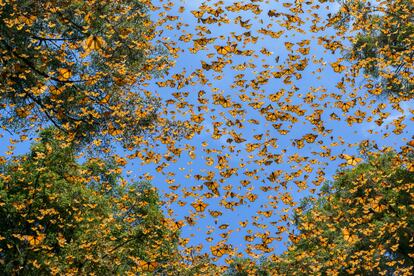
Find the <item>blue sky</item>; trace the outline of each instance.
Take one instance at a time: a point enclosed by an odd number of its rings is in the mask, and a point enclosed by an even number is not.
[[[309,189],[299,191],[293,180],[288,182],[286,188],[280,186],[277,191],[264,192],[260,187],[277,185],[268,181],[267,177],[272,171],[279,170],[290,173],[298,170],[310,162],[305,162],[296,168],[293,163],[288,163],[289,157],[296,155],[316,159],[321,163],[310,166],[314,169],[311,173],[304,172],[297,180],[302,180],[308,175],[308,188],[316,188],[311,183],[317,176],[316,172],[320,168],[324,169],[326,179],[331,179],[342,160],[331,160],[312,153],[322,151],[321,146],[326,146],[332,150],[332,155],[343,153],[352,155],[357,154],[357,147],[353,146],[365,139],[375,140],[379,146],[390,146],[396,148],[404,144],[404,138],[409,138],[414,130],[408,114],[413,107],[412,103],[406,102],[401,105],[404,114],[389,107],[384,110],[390,113],[382,126],[375,125],[374,121],[354,124],[350,126],[344,121],[345,115],[329,97],[323,98],[325,94],[333,93],[340,94],[335,86],[343,75],[334,73],[329,64],[339,58],[339,53],[332,54],[319,45],[317,37],[321,35],[334,35],[334,31],[328,29],[322,32],[301,34],[293,30],[287,31],[277,40],[256,32],[272,23],[271,30],[278,31],[282,28],[275,22],[271,22],[267,14],[268,10],[287,11],[279,1],[256,2],[263,10],[259,16],[249,12],[228,13],[229,19],[233,20],[240,15],[243,21],[249,20],[252,25],[250,29],[243,29],[240,24],[206,25],[211,33],[206,37],[217,37],[215,42],[196,54],[192,54],[188,49],[193,45],[191,40],[187,42],[180,41],[178,37],[189,33],[194,35],[192,39],[196,39],[197,28],[200,24],[190,11],[199,8],[201,1],[175,1],[174,6],[166,13],[180,16],[169,31],[165,29],[161,36],[177,43],[174,47],[182,49],[169,75],[186,71],[187,76],[201,67],[201,60],[210,63],[217,57],[214,45],[225,45],[227,41],[236,42],[230,32],[238,34],[248,31],[259,38],[256,44],[247,43],[246,49],[254,50],[258,57],[236,56],[232,57],[232,64],[226,66],[222,73],[206,72],[206,77],[211,81],[211,86],[198,83],[178,89],[162,88],[157,85],[158,79],[150,80],[146,89],[155,93],[165,100],[172,99],[172,93],[181,92],[189,92],[185,101],[193,105],[193,111],[197,113],[198,102],[197,97],[199,90],[205,90],[205,99],[209,99],[208,112],[204,112],[203,130],[188,141],[178,141],[176,145],[186,149],[175,163],[170,163],[163,173],[156,172],[156,167],[160,164],[143,164],[138,160],[132,160],[125,169],[131,171],[130,178],[137,179],[147,173],[153,176],[152,184],[158,188],[162,194],[171,194],[167,180],[175,181],[171,185],[180,185],[176,192],[178,199],[188,203],[181,207],[176,202],[171,205],[175,218],[182,219],[194,212],[190,204],[200,199],[209,204],[206,210],[218,210],[224,213],[216,220],[207,213],[194,215],[197,222],[195,226],[184,226],[182,236],[190,238],[190,245],[204,244],[203,252],[221,240],[219,234],[231,230],[227,243],[239,248],[241,253],[246,246],[244,238],[251,229],[252,235],[269,231],[271,237],[277,237],[277,227],[270,224],[275,221],[277,226],[286,226],[284,222],[278,221],[286,206],[280,199],[282,194],[290,193],[295,201],[309,195]],[[248,88],[244,91],[231,87],[235,76],[242,73],[250,80],[265,71],[264,64],[275,66],[286,64],[289,53],[284,46],[286,42],[296,43],[306,39],[310,41],[309,65],[302,73],[302,78],[292,82],[298,88],[292,95],[290,105],[299,105],[306,113],[296,123],[282,122],[283,128],[289,130],[288,135],[282,135],[256,110],[240,99],[240,95],[247,95],[253,99],[264,102],[263,107],[271,104],[276,108],[282,108],[269,100],[269,95],[285,88],[286,94],[281,98],[286,103],[289,99],[286,95],[288,91],[293,91],[291,85],[286,85],[279,79],[272,79],[258,91]],[[203,185],[203,181],[197,181],[193,176],[198,174],[205,175],[209,172],[215,173],[214,180],[219,181],[221,195],[225,194],[225,187],[239,195],[254,193],[258,195],[257,201],[237,206],[232,211],[220,205],[221,198],[204,198],[197,188]],[[283,163],[266,166],[254,163],[261,160],[257,150],[252,152],[246,151],[246,144],[260,142],[253,136],[263,134],[263,139],[277,139],[277,147],[267,147],[270,153],[283,155]],[[295,148],[291,142],[309,133],[317,134],[310,123],[304,117],[314,114],[315,110],[324,110],[321,119],[325,124],[326,129],[332,131],[325,137],[319,133],[315,143],[305,145],[302,149]],[[224,126],[228,119],[242,121],[243,128],[229,126],[227,131],[234,131],[247,140],[242,143],[228,143],[229,133],[216,140],[211,137],[214,122],[222,122]],[[246,113],[233,118],[226,108],[213,104],[212,96],[220,93],[241,105]],[[218,155],[227,157],[229,168],[237,168],[237,173],[228,178],[222,178],[216,168]],[[368,104],[350,110],[350,115],[359,109],[369,114],[379,103],[387,103],[387,99],[369,96],[366,102],[373,100],[371,108]],[[407,126],[402,134],[396,136],[392,132],[392,121],[403,115],[407,116],[404,120]],[[323,17],[329,12],[333,13],[339,6],[335,4],[324,4],[317,10],[312,11]],[[0,152],[4,154],[10,150],[9,133],[2,132]],[[272,243],[276,253],[281,253],[286,247],[286,233],[282,240]],[[189,119],[191,108],[183,108],[174,115],[179,119]],[[318,103],[320,107],[313,107],[311,103],[304,103],[303,97],[309,93],[315,96],[314,103]],[[17,145],[13,154],[27,153],[28,143]],[[247,63],[258,67],[237,71],[230,67]],[[268,226],[267,230],[251,225],[254,215],[258,217],[257,222]],[[269,219],[256,213],[262,210],[272,210],[273,214]],[[257,178],[245,176],[244,172],[258,169]],[[269,202],[269,197],[280,198],[274,209]],[[264,47],[274,53],[269,56],[259,53]],[[247,220],[251,223],[245,228],[241,228],[238,222]],[[340,117],[341,121],[330,120],[330,116],[333,112]],[[340,95],[342,101],[351,101],[349,94]],[[170,105],[168,118],[173,118],[174,105]],[[305,22],[304,29],[309,28],[310,24],[305,12],[304,18]],[[160,146],[154,150],[164,154],[167,148]],[[247,179],[252,182],[245,187],[239,181]],[[356,93],[362,98],[366,96],[366,91],[361,90]],[[258,120],[258,125],[248,123],[249,118]],[[226,230],[217,229],[222,224],[229,224]],[[187,25],[176,29],[177,21]],[[213,166],[206,165],[210,157],[214,162]],[[177,12],[180,6],[186,7],[183,13]],[[225,0],[223,8],[234,1]],[[209,236],[213,237],[211,244],[205,240]],[[118,154],[125,154],[121,149],[117,148]],[[215,229],[211,234],[205,233],[210,229]],[[383,133],[391,133],[388,137],[383,137]],[[186,192],[194,192],[186,198]],[[153,13],[153,19],[157,20],[157,15]],[[321,63],[311,61],[321,59]],[[321,72],[312,73],[321,68]],[[211,59],[207,54],[214,54]],[[278,55],[279,62],[275,63]]]
[[[334,35],[333,31],[328,29],[322,34],[286,32],[280,39],[269,39],[257,34],[257,30],[268,24],[267,10],[283,11],[282,2],[274,2],[258,3],[264,11],[255,19],[253,14],[241,12],[229,17],[242,16],[244,20],[251,20],[252,26],[250,30],[254,36],[258,35],[260,40],[254,45],[249,45],[245,47],[257,51],[264,47],[275,53],[263,61],[261,58],[235,57],[232,65],[240,64],[250,61],[260,69],[261,64],[273,61],[278,55],[282,64],[288,54],[283,46],[286,41],[297,42],[308,38],[311,42],[311,51],[309,55],[322,59],[328,66],[319,74],[314,76],[311,72],[322,66],[310,64],[302,75],[302,79],[293,83],[300,89],[292,98],[292,104],[302,104],[302,100],[297,98],[300,94],[306,94],[313,87],[327,90],[314,95],[319,96],[333,91],[338,92],[335,86],[342,76],[333,72],[329,65],[339,57],[339,52],[334,56],[318,45],[317,35]],[[350,126],[344,121],[331,121],[328,116],[333,112],[343,118],[342,112],[331,102],[324,109],[323,120],[327,129],[333,130],[328,137],[318,137],[323,141],[323,145],[329,145],[333,142],[338,142],[339,146],[331,147],[333,156],[342,153],[357,154],[355,145],[365,139],[374,139],[380,146],[388,145],[398,148],[413,130],[409,123],[405,135],[391,135],[385,139],[381,136],[388,131],[386,125],[403,114],[389,108],[390,115],[380,128],[373,122],[365,122]],[[210,209],[223,211],[223,216],[219,217],[217,225],[213,223],[213,219],[207,215],[199,219],[196,225],[184,230],[183,236],[195,235],[190,243],[196,244],[201,243],[206,244],[204,240],[206,228],[212,226],[216,228],[222,223],[230,224],[229,228],[237,230],[239,221],[247,220],[252,221],[252,216],[256,216],[258,210],[273,209],[260,207],[268,203],[268,196],[275,195],[279,196],[278,192],[273,193],[265,193],[260,190],[261,186],[270,185],[266,180],[266,175],[276,168],[288,172],[293,170],[289,164],[284,163],[274,167],[267,168],[259,174],[259,180],[252,180],[250,187],[259,196],[257,200],[249,205],[243,205],[231,212],[216,204],[218,199],[207,199]],[[223,108],[212,106],[209,114],[218,118],[213,120],[206,115],[203,124],[206,130],[189,141],[184,142],[196,148],[196,157],[193,161],[185,153],[176,164],[172,164],[168,171],[174,172],[175,184],[179,184],[188,190],[193,186],[202,184],[191,178],[185,178],[185,174],[195,174],[209,170],[202,160],[208,154],[200,148],[201,143],[207,141],[211,148],[219,149],[227,145],[226,141],[229,136],[223,136],[217,140],[212,139],[207,131],[212,129],[212,122],[223,120]],[[279,148],[274,153],[280,153],[283,149],[287,150],[287,156],[297,153],[308,157],[310,152],[320,150],[318,144],[307,144],[302,150],[291,147],[292,140],[312,131],[310,124],[303,121],[294,124],[288,136],[280,135],[268,122],[259,119],[259,125],[245,124],[243,129],[236,130],[248,141],[235,146],[242,151],[236,155],[225,148],[221,154],[227,153],[232,157],[229,162],[235,166],[241,159],[248,160],[251,154],[242,149],[245,144],[254,141],[252,135],[266,133],[270,136],[278,139]],[[207,53],[213,53],[215,48],[211,47],[194,55],[187,50],[192,43],[184,43],[176,39],[183,33],[174,29],[164,35],[177,42],[176,47],[183,49],[171,73],[181,72],[184,66],[187,73],[199,67],[202,60],[208,62]],[[241,94],[247,94],[253,91],[243,92],[230,88],[234,75],[241,73],[227,67],[222,74],[224,78],[214,81],[213,87],[236,102],[243,104],[237,97]],[[223,45],[232,32],[240,33],[246,31],[236,24],[225,24],[221,26],[210,25],[211,37],[225,36],[223,41],[216,39],[215,45]],[[201,1],[189,1],[182,5],[186,7],[185,13],[181,14],[182,22],[188,24],[187,33],[195,33],[195,28],[198,24],[196,19],[190,14],[191,9],[196,10]],[[199,85],[181,89],[190,93],[187,101],[197,106],[195,94],[200,90],[205,90],[207,99],[212,93],[210,87]],[[342,160],[333,161],[321,158],[326,179],[331,179]],[[228,242],[243,249],[246,243],[243,238],[247,231],[240,230],[240,232],[233,232]],[[268,82],[261,93],[265,97],[281,88],[289,89],[277,80]],[[233,190],[242,193],[248,192],[237,184],[244,176],[240,174],[227,179],[222,185],[234,185]],[[296,200],[308,195],[309,191],[300,191],[290,182],[287,189]],[[322,17],[329,13],[334,13],[338,8],[338,4],[332,3],[328,12],[325,5],[314,11]],[[179,207],[175,205],[177,217],[181,218],[191,212],[191,207]],[[260,117],[257,112],[246,106],[246,119]],[[170,98],[171,89],[153,88],[158,90],[161,97]],[[275,252],[280,254],[285,248],[282,242],[274,243]],[[405,103],[401,106],[407,116],[412,103]],[[267,220],[263,218],[258,220],[267,225],[277,219],[273,216]],[[154,179],[154,183],[163,183],[163,176],[157,174]],[[377,104],[387,100],[370,97],[367,101],[374,100]],[[262,168],[251,162],[245,169]],[[256,70],[247,70],[246,77],[254,76]],[[374,107],[366,106],[360,108],[369,113]],[[287,206],[279,204],[275,214]],[[346,93],[341,100],[346,101],[351,100]],[[168,12],[172,15],[178,14],[176,8]],[[254,233],[266,231],[252,227]],[[362,98],[366,95],[366,91],[358,91]],[[272,235],[275,231],[275,227],[268,227]],[[310,112],[312,108],[306,105],[302,107]],[[369,134],[370,129],[374,130],[379,134]],[[197,196],[183,201],[198,200]],[[224,6],[228,5],[233,1],[224,1]],[[315,176],[316,167],[309,179]],[[265,98],[265,106],[270,102]],[[307,20],[305,26],[311,25]],[[277,24],[273,24],[277,32]],[[259,23],[262,18],[265,23]],[[181,4],[176,4],[177,9]],[[342,146],[340,141],[345,141]],[[329,136],[333,136],[331,142]]]

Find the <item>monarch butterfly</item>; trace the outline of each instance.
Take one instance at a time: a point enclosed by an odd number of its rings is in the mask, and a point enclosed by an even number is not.
[[[267,244],[272,243],[275,238],[270,237],[266,236],[261,238],[263,239],[262,240],[263,244]]]
[[[29,243],[29,245],[33,246],[38,245],[43,241],[44,237],[44,235],[33,236],[31,235],[25,235],[23,239]]]
[[[92,35],[87,38],[84,44],[84,49],[87,51],[92,51],[101,49],[103,47],[105,42],[104,41],[102,37],[94,36]]]
[[[281,14],[277,12],[275,11],[277,10],[269,10],[267,14],[269,17],[279,17]]]
[[[248,24],[250,20],[251,19],[249,19],[244,21],[240,20],[240,23],[241,27],[248,29],[250,29],[252,25],[253,24]]]
[[[39,84],[31,88],[32,92],[35,96],[38,96],[42,94],[46,91],[48,87],[45,85]]]
[[[166,45],[169,52],[169,53],[173,54],[173,55],[178,53],[180,50],[180,49],[181,48],[168,46]]]
[[[251,102],[253,103],[251,103],[247,104],[255,109],[258,109],[262,107],[264,103],[265,102]]]
[[[302,138],[305,138],[306,142],[311,143],[313,143],[318,136],[319,135],[311,134],[307,134]]]
[[[305,55],[309,54],[310,51],[310,47],[306,47],[308,48],[299,48],[298,50],[301,54]]]
[[[15,108],[17,109],[15,111],[17,115],[21,118],[25,118],[31,114],[31,110],[33,107],[33,105],[29,105],[19,108]]]
[[[49,88],[49,92],[53,95],[60,95],[65,89],[65,87],[59,87],[59,88],[55,86],[50,86]]]
[[[292,243],[296,244],[297,243],[301,240],[301,237],[293,234],[289,234],[289,239]]]
[[[65,81],[69,79],[72,75],[72,73],[69,69],[65,68],[60,68],[58,69],[59,77],[58,75],[58,80],[63,81]]]
[[[237,52],[237,48],[238,44],[236,43],[234,43],[229,46],[230,48],[230,52],[234,52],[233,53]]]
[[[303,148],[305,144],[304,145],[304,141],[302,140],[295,139],[294,142],[291,143],[299,149]]]
[[[288,54],[289,60],[294,61],[298,60],[300,57],[299,55],[294,55]]]
[[[98,103],[103,104],[107,104],[109,101],[112,95],[113,94],[108,94]]]
[[[199,201],[200,202],[195,202],[191,204],[194,209],[198,212],[203,212],[208,205],[209,204],[207,204],[203,202]]]
[[[32,26],[35,21],[36,21],[36,17],[32,15],[29,17],[22,15],[20,15],[17,19],[20,25],[21,24],[25,24],[29,26]]]
[[[199,47],[191,47],[187,49],[189,50],[189,51],[194,54],[198,52],[200,49]]]
[[[233,207],[235,204],[235,202],[228,201],[224,201],[224,207],[227,209],[233,209]]]
[[[195,223],[194,219],[188,216],[186,216],[184,217],[188,224],[191,226],[195,225],[196,221]]]
[[[258,197],[257,194],[253,194],[252,193],[248,194],[247,198],[250,202],[254,202]]]
[[[243,238],[247,241],[252,242],[255,238],[256,237],[249,235],[247,235]]]
[[[341,120],[339,116],[335,113],[331,113],[330,115],[330,119],[332,120],[336,120],[340,121]]]
[[[267,210],[269,211],[263,211],[261,214],[266,217],[270,217],[272,215],[273,211],[271,210]]]
[[[219,20],[210,16],[206,18],[202,18],[200,19],[203,24],[209,24],[214,23],[218,21]]]
[[[378,198],[371,203],[371,207],[375,212],[379,213],[385,210],[386,209],[386,205],[380,204],[380,202],[381,198]]]
[[[298,62],[295,66],[298,71],[302,71],[305,70],[306,67],[308,63],[308,60],[306,59],[301,60],[299,63]]]
[[[244,139],[241,135],[240,133],[240,135],[236,133],[233,131],[231,131],[230,134],[234,139],[235,142],[238,143],[242,143],[246,141],[246,139]]]
[[[193,122],[200,123],[204,121],[203,114],[199,114],[197,115],[192,115],[191,119]]]
[[[342,232],[344,239],[346,242],[353,243],[357,241],[358,237],[355,235],[351,234],[349,230],[347,229],[343,229]]]
[[[224,96],[218,94],[214,94],[213,96],[214,104],[219,104],[223,107],[226,108],[232,106],[232,104],[230,100],[225,98]]]
[[[205,46],[209,43],[215,40],[216,39],[201,38],[199,39],[194,39],[193,41],[195,46]]]
[[[139,266],[142,271],[146,271],[151,272],[155,270],[158,265],[158,263],[154,261],[150,262],[144,261],[145,260],[140,260],[138,263]]]
[[[191,11],[191,13],[195,16],[193,17],[200,18],[204,15],[205,11],[195,10]]]
[[[219,229],[227,229],[229,225],[230,224],[221,224],[219,227]]]
[[[299,46],[303,47],[307,45],[310,45],[310,40],[306,39],[304,40],[303,40],[297,43]]]
[[[305,189],[307,188],[307,184],[306,181],[296,181],[298,180],[294,181],[294,182],[297,186],[298,187],[301,189]]]
[[[281,199],[283,202],[283,203],[287,204],[291,204],[293,199],[292,198],[290,194],[288,193],[286,193],[282,195]]]
[[[364,159],[360,158],[356,158],[356,157],[345,154],[342,154],[342,157],[346,160],[348,165],[354,166],[361,162]]]
[[[215,48],[217,52],[218,53],[222,55],[226,55],[227,53],[231,52],[231,47],[229,45],[223,46],[219,46],[215,45]]]
[[[331,67],[333,68],[334,72],[339,73],[343,71],[343,69],[344,71],[346,67],[340,64],[340,62],[333,62],[335,63],[331,63]]]
[[[248,180],[241,180],[240,182],[243,187],[246,187],[248,184],[252,183]]]
[[[224,255],[227,251],[225,247],[219,246],[212,246],[211,248],[210,246],[211,253],[215,256],[220,257]]]
[[[251,152],[255,150],[261,146],[261,144],[257,143],[248,143],[247,145],[246,143],[246,148],[247,152]]]
[[[204,182],[204,183],[207,187],[210,190],[215,194],[219,196],[220,194],[218,190],[218,183],[214,181],[207,181],[209,182]]]
[[[224,10],[220,8],[219,8],[215,10],[211,10],[207,13],[209,13],[215,16],[216,17],[218,17],[222,12],[223,14]]]
[[[210,215],[213,217],[217,217],[222,215],[222,212],[218,211],[209,210]]]
[[[305,222],[301,223],[301,225],[302,229],[307,230],[311,230],[313,226],[313,224],[309,222]]]
[[[289,133],[289,130],[286,130],[278,129],[278,131],[281,135],[285,135]]]
[[[302,20],[297,16],[296,16],[285,14],[285,15],[289,21],[293,23],[297,22],[301,22]]]
[[[120,129],[111,128],[113,129],[109,129],[109,134],[113,136],[116,136],[121,134],[124,132]]]
[[[282,173],[282,170],[275,170],[277,171],[273,171],[267,178],[270,182],[275,182]]]
[[[207,71],[211,69],[212,67],[212,65],[207,63],[203,61],[201,61],[202,65],[202,68]]]
[[[221,62],[214,62],[211,64],[211,68],[215,71],[218,72],[222,72],[223,67],[224,69],[225,63]]]
[[[252,50],[245,50],[243,51],[237,51],[237,54],[245,56],[250,56],[255,52]]]

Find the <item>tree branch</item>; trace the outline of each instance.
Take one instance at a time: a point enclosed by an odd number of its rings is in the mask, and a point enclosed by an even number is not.
[[[17,58],[22,61],[31,69],[38,74],[48,79],[49,79],[62,83],[73,83],[86,82],[83,80],[72,81],[68,80],[63,80],[53,77],[42,71],[38,70],[34,64],[27,58],[21,56],[14,51],[14,49],[3,40],[1,42],[10,53]]]

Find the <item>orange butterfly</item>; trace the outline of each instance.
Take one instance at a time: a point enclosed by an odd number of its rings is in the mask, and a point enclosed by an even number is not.
[[[215,48],[217,52],[218,53],[222,55],[225,55],[231,52],[232,48],[228,45],[224,46],[219,46],[215,45]]]
[[[90,51],[98,50],[104,47],[105,43],[102,37],[95,36],[91,35],[93,36],[89,36],[84,43],[84,49],[89,52]]]
[[[208,205],[208,204],[205,203],[201,201],[197,201],[199,202],[194,202],[191,204],[194,209],[198,212],[203,212]]]

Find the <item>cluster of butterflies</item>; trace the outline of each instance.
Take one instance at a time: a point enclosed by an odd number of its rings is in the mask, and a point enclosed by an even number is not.
[[[171,54],[199,61],[199,65],[189,65],[171,78],[156,83],[166,91],[179,91],[173,93],[174,97],[167,99],[168,104],[176,107],[173,118],[187,118],[196,136],[209,135],[193,153],[195,160],[205,161],[206,166],[199,172],[185,176],[196,180],[195,185],[188,185],[177,171],[167,169],[164,173],[176,179],[170,187],[174,192],[169,203],[172,213],[177,206],[187,208],[181,196],[194,198],[190,215],[184,219],[189,225],[195,227],[200,219],[204,219],[207,211],[215,222],[222,220],[224,224],[217,225],[218,231],[228,230],[220,234],[225,242],[231,240],[231,234],[234,230],[247,231],[249,223],[254,229],[268,228],[269,224],[281,227],[287,222],[285,215],[290,213],[297,204],[293,191],[294,186],[300,191],[307,190],[313,193],[327,180],[325,169],[334,160],[337,166],[351,168],[364,161],[357,150],[350,148],[368,143],[366,139],[350,143],[330,123],[337,122],[351,130],[354,124],[368,124],[374,122],[381,127],[390,115],[389,106],[372,97],[371,89],[366,93],[365,83],[359,87],[356,81],[363,64],[350,65],[343,57],[338,58],[336,54],[347,49],[338,37],[345,37],[342,30],[336,30],[338,36],[326,35],[344,11],[329,11],[332,7],[322,1],[317,2],[296,0],[291,3],[272,3],[281,6],[277,10],[269,3],[262,1],[243,2],[207,1],[190,11],[195,21],[187,26],[175,18],[176,26],[170,34],[168,41],[161,39]],[[261,209],[243,224],[242,230],[223,226],[229,223],[223,219],[223,213],[251,207]],[[258,252],[271,252],[269,244],[280,239],[284,230],[279,232],[266,243],[256,244],[255,251],[245,248],[246,252],[254,256]],[[392,122],[400,133],[404,133],[404,122],[412,112],[405,110],[405,114]],[[330,88],[324,87],[323,76],[327,72],[333,76],[338,75],[337,82]],[[227,254],[224,247],[213,247],[211,253],[217,257]],[[315,85],[303,86],[302,78],[313,78]],[[257,196],[264,192],[274,200],[266,202]],[[252,242],[256,240],[246,231],[245,241]],[[354,240],[355,236],[344,231],[347,240]],[[191,161],[181,170],[193,170]],[[188,14],[185,7],[179,7],[178,12]],[[208,242],[215,240],[208,231]],[[372,208],[379,210],[384,207],[380,204]],[[401,109],[397,101],[392,108]],[[298,131],[298,127],[306,129],[305,133]],[[291,164],[289,169],[283,168],[286,163]],[[278,215],[279,220],[268,223]],[[317,47],[326,57],[316,52]],[[372,128],[368,133],[377,134]],[[191,92],[195,87],[199,92]]]
[[[140,159],[143,164],[157,163],[157,178],[165,178],[169,189],[165,194],[169,215],[176,214],[180,222],[194,228],[200,220],[214,221],[220,234],[212,235],[210,229],[206,229],[206,242],[221,238],[222,244],[210,247],[210,253],[217,258],[234,253],[235,249],[225,244],[232,242],[232,232],[243,232],[246,254],[255,257],[273,252],[275,242],[280,241],[292,224],[288,217],[297,206],[297,192],[306,190],[313,194],[328,178],[329,166],[352,168],[364,161],[355,146],[369,144],[368,139],[359,139],[358,134],[367,135],[373,140],[381,138],[404,140],[407,125],[413,121],[414,109],[402,109],[402,100],[410,100],[412,95],[398,96],[391,95],[385,100],[374,97],[388,88],[366,72],[375,63],[380,69],[377,75],[399,84],[405,81],[412,84],[413,69],[406,52],[393,52],[385,46],[378,50],[378,59],[371,57],[359,59],[361,52],[352,52],[344,41],[350,42],[355,34],[368,28],[382,28],[366,20],[368,14],[384,11],[388,7],[384,0],[377,8],[373,5],[362,13],[357,10],[357,5],[345,4],[337,10],[327,1],[320,0],[268,1],[212,1],[208,0],[195,7],[176,7],[174,1],[167,1],[159,6],[143,0],[158,17],[153,23],[154,34],[146,34],[147,40],[162,45],[176,61],[168,64],[159,62],[162,56],[155,57],[144,68],[145,73],[137,79],[143,90],[162,99],[165,105],[161,113],[165,118],[182,121],[186,130],[182,142],[168,137],[174,130],[168,127],[153,140],[166,147],[158,147],[141,137],[135,137],[135,143],[146,148],[128,156]],[[86,37],[82,44],[85,55],[105,55],[105,49],[111,48],[100,35],[94,34]],[[57,80],[66,81],[73,79],[73,73],[67,68],[61,68],[55,73]],[[371,209],[379,213],[387,208],[378,197],[369,203]],[[355,243],[359,237],[348,229],[342,229],[345,242]],[[114,123],[107,128],[112,137],[121,135],[124,131]],[[169,71],[159,79],[148,73],[158,69]],[[19,108],[18,115],[25,118],[33,106]],[[314,226],[313,221],[301,224],[301,230],[310,231]],[[109,94],[100,98],[102,105],[112,100]],[[344,27],[353,16],[352,28],[336,27],[342,22]],[[247,219],[228,221],[236,213]],[[142,264],[150,271],[156,268],[156,263]],[[289,242],[298,242],[301,237],[289,235]],[[348,49],[349,58],[337,57]],[[125,69],[120,66],[116,69],[124,77]],[[115,113],[123,114],[121,110],[111,107]],[[354,124],[363,126],[364,134]],[[403,71],[402,79],[394,76]],[[155,177],[148,174],[144,178],[149,180]],[[142,41],[130,47],[141,47]],[[370,47],[367,42],[359,48]],[[404,58],[409,61],[398,64]],[[359,132],[354,138],[352,131]],[[202,247],[193,247],[200,252]],[[401,115],[390,115],[396,111]],[[259,238],[260,242],[252,245]]]

